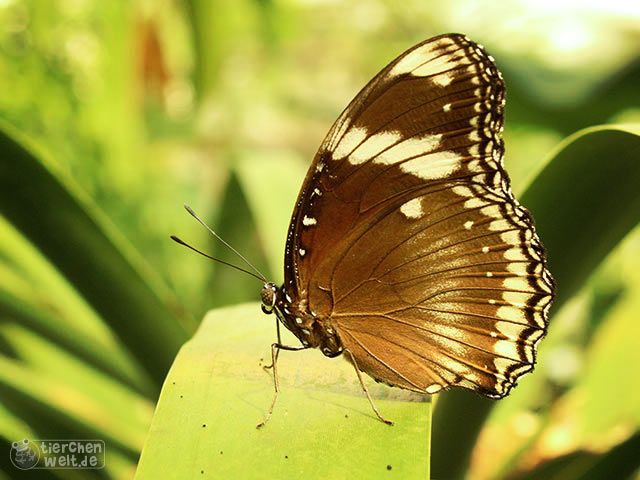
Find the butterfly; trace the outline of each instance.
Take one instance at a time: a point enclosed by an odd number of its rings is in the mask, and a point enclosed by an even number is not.
[[[300,340],[303,348],[319,348],[328,358],[346,354],[357,370],[394,387],[430,394],[461,386],[492,398],[506,397],[520,376],[533,369],[537,344],[546,333],[549,309],[554,295],[554,281],[546,266],[545,254],[530,214],[515,199],[503,164],[504,146],[502,138],[505,97],[504,80],[492,57],[480,46],[461,34],[446,34],[424,41],[404,52],[371,80],[341,114],[322,143],[306,175],[293,212],[286,243],[284,285],[264,284],[261,295],[264,312],[271,313]],[[286,347],[277,341],[273,351]]]
[[[505,97],[504,81],[492,57],[480,46],[461,34],[444,34],[419,43],[396,58],[370,81],[341,114],[322,143],[306,175],[293,212],[286,241],[283,286],[265,281],[261,294],[263,312],[276,314],[277,342],[272,345],[272,364],[276,394],[265,420],[271,416],[278,391],[277,360],[279,351],[317,348],[328,357],[344,356],[352,363],[376,415],[385,422],[369,395],[360,372],[391,386],[431,395],[458,386],[492,398],[502,398],[510,392],[520,376],[534,369],[537,344],[545,334],[555,286],[530,214],[515,199],[503,164],[504,146],[502,138]],[[283,325],[301,341],[299,346],[282,345],[279,326]]]

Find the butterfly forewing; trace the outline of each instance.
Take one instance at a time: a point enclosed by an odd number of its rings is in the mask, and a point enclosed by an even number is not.
[[[552,298],[553,282],[545,266],[544,253],[528,213],[514,200],[502,162],[503,153],[502,130],[505,86],[492,58],[479,46],[462,35],[444,35],[415,46],[382,70],[356,97],[333,126],[317,154],[301,190],[289,231],[285,265],[285,292],[300,303],[327,328],[335,329],[343,346],[353,354],[360,368],[376,379],[399,387],[431,393],[457,384],[497,398],[506,395],[519,376],[533,367],[537,341],[545,334],[547,312]]]

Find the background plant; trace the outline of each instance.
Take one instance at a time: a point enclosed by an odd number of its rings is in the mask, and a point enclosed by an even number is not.
[[[255,282],[180,251],[166,237],[175,232],[221,256],[226,256],[180,208],[185,200],[272,278],[281,280],[283,229],[304,171],[331,122],[366,80],[398,53],[418,41],[444,31],[462,31],[488,48],[504,71],[508,89],[506,135],[507,163],[516,191],[523,192],[562,139],[583,128],[599,124],[640,123],[638,11],[624,2],[573,7],[520,2],[478,5],[472,2],[389,2],[199,1],[119,2],[11,0],[0,3],[0,178],[0,438],[5,446],[22,437],[95,436],[106,439],[111,449],[106,477],[131,478],[164,376],[180,345],[191,336],[207,309],[257,298]],[[640,414],[640,390],[633,383],[637,363],[640,238],[633,228],[640,210],[632,191],[623,203],[619,194],[638,168],[638,146],[626,147],[611,129],[593,137],[574,159],[597,152],[603,162],[621,167],[593,180],[590,171],[553,183],[553,191],[528,191],[525,204],[535,210],[537,200],[555,194],[559,210],[586,189],[599,204],[574,205],[576,238],[547,238],[562,248],[562,271],[584,273],[564,291],[549,338],[543,343],[540,367],[506,400],[490,408],[462,395],[443,396],[435,414],[434,463],[445,470],[453,465],[436,449],[456,446],[463,466],[472,445],[471,478],[519,477],[548,478],[577,478],[601,463],[634,451]],[[591,215],[596,210],[625,226],[603,232],[579,228],[598,224]],[[574,245],[604,233],[585,257],[573,257]],[[269,163],[288,176],[277,185],[263,183]],[[16,474],[6,455],[0,454],[0,477]],[[52,472],[67,479],[70,472]],[[445,430],[456,436],[438,437]]]

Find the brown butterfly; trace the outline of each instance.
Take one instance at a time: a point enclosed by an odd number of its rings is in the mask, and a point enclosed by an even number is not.
[[[278,341],[271,346],[276,394],[266,419],[271,415],[278,390],[276,365],[279,350],[318,348],[329,358],[344,354],[353,364],[370,401],[359,371],[392,386],[430,395],[457,385],[493,398],[506,397],[520,376],[533,369],[537,344],[546,332],[548,311],[553,298],[554,282],[546,266],[544,252],[529,213],[514,199],[503,163],[504,148],[502,138],[505,90],[501,73],[483,47],[456,33],[431,38],[406,51],[375,76],[338,118],[317,153],[303,183],[289,227],[285,255],[285,284],[281,287],[266,282],[261,292],[263,311],[277,314]],[[279,321],[301,341],[301,346],[281,345]],[[371,402],[378,417],[385,421]]]

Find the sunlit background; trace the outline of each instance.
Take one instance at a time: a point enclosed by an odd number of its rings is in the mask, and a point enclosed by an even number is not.
[[[260,195],[261,184],[231,174],[233,167],[282,160],[296,165],[301,176],[331,124],[360,88],[396,55],[423,39],[445,32],[461,32],[487,47],[504,73],[507,85],[506,166],[519,193],[562,139],[584,127],[608,123],[640,123],[640,1],[466,1],[206,0],[196,1],[0,0],[0,119],[39,144],[103,212],[173,292],[175,309],[191,330],[209,308],[258,298],[258,284],[230,270],[223,270],[170,242],[168,235],[175,232],[208,251],[226,255],[181,208],[186,201],[272,278],[282,281],[281,238],[265,241],[256,233],[255,224],[268,221],[270,208],[279,220],[291,213],[264,193],[261,212],[245,197]],[[494,410],[474,453],[472,478],[503,478],[508,471],[527,470],[550,459],[580,450],[605,451],[632,435],[640,426],[640,391],[637,368],[640,363],[640,233],[637,228],[606,260],[582,291],[553,316],[549,337],[542,343],[539,369]],[[17,262],[0,244],[0,291],[17,292],[54,314],[70,310],[68,297],[47,294],[47,278],[31,279],[28,266],[39,256],[25,246],[26,257]],[[26,363],[48,358],[29,349],[53,347],[9,318],[0,323],[0,340],[22,353]],[[86,314],[96,323],[76,326],[110,343],[115,340],[94,314]],[[0,396],[0,435],[7,438],[13,416],[2,409]],[[152,402],[140,405],[141,432],[151,419]],[[2,241],[20,236],[0,217]],[[133,435],[129,449],[142,446],[144,435]],[[136,462],[124,454],[122,473]]]

